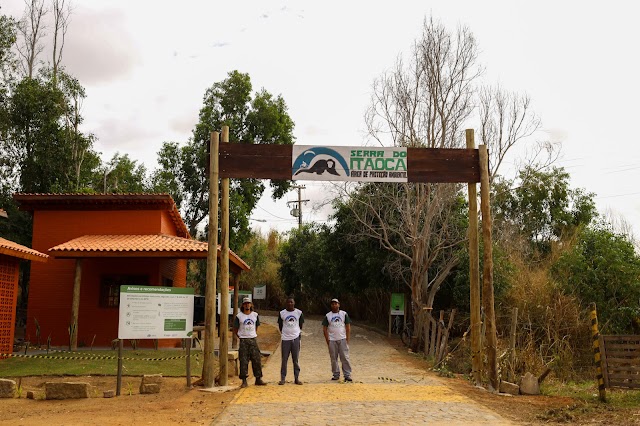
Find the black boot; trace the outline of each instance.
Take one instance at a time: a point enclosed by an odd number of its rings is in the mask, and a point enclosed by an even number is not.
[[[242,379],[242,383],[240,387],[243,388],[249,387],[248,386],[247,379],[245,378],[246,379]]]
[[[261,377],[260,378],[256,378],[255,383],[255,385],[259,386],[263,386],[267,384],[267,383],[263,381]]]

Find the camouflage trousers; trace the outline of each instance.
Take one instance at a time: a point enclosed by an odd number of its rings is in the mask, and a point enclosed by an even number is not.
[[[239,353],[240,370],[239,379],[246,379],[248,376],[248,367],[249,361],[251,361],[253,374],[256,379],[262,377],[261,355],[256,338],[240,338]]]

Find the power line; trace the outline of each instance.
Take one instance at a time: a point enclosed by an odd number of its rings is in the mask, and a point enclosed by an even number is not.
[[[268,211],[259,205],[256,206],[268,214],[278,219],[285,220],[287,221],[292,219],[288,219],[280,217]]]

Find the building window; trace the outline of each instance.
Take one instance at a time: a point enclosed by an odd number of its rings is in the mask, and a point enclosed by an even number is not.
[[[134,285],[145,286],[149,285],[149,277],[142,275],[137,276],[135,275],[106,275],[101,277],[100,296],[100,307],[106,308],[119,307],[120,289],[120,285]]]

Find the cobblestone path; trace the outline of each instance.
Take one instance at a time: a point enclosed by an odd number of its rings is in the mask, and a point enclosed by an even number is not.
[[[497,414],[447,387],[445,382],[432,374],[408,365],[392,347],[378,334],[352,325],[350,349],[353,383],[332,381],[329,356],[320,321],[307,319],[304,325],[300,361],[302,386],[293,384],[293,374],[291,360],[288,365],[287,384],[279,386],[281,357],[279,348],[272,355],[263,369],[264,379],[270,383],[263,387],[253,386],[253,380],[249,378],[249,388],[241,389],[233,401],[212,424],[219,425],[385,425],[417,424],[438,425],[508,425],[513,424]],[[276,317],[261,316],[261,322],[276,324]]]

